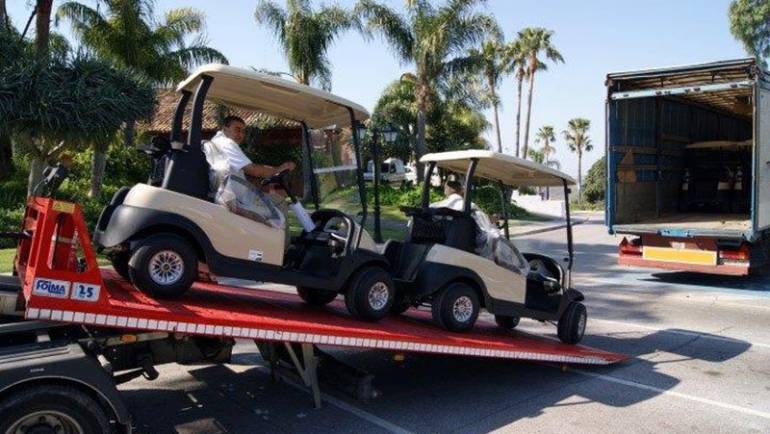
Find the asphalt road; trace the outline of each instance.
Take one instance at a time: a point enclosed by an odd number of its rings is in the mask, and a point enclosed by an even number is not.
[[[232,363],[224,365],[184,366],[172,365],[160,367],[161,377],[153,382],[136,380],[120,387],[135,416],[139,433],[296,432],[365,433],[504,432],[683,432],[770,433],[770,278],[729,278],[622,268],[614,264],[617,239],[607,234],[599,216],[575,228],[576,256],[574,285],[585,293],[590,318],[584,344],[628,354],[632,359],[618,366],[602,368],[571,368],[565,371],[552,366],[506,361],[407,354],[405,361],[395,361],[389,352],[344,350],[335,354],[373,373],[381,396],[366,405],[330,391],[325,395],[323,409],[314,410],[310,396],[304,389],[284,383],[274,383],[252,343],[239,342]],[[564,255],[565,235],[564,229],[517,238],[522,250]],[[555,326],[522,319],[521,329],[554,336]]]

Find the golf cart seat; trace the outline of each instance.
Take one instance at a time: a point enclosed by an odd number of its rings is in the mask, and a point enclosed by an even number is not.
[[[418,208],[402,207],[402,211],[412,218],[412,223],[408,237],[408,241],[418,244],[441,244],[472,253],[476,252],[476,236],[478,232],[477,224],[472,217],[462,212],[447,208]]]

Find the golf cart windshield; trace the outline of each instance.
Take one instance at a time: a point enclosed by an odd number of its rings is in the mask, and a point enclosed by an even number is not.
[[[362,106],[327,92],[270,75],[219,64],[201,66],[176,88],[182,94],[175,113],[170,140],[185,151],[172,154],[162,187],[205,199],[209,190],[208,180],[192,179],[188,174],[202,172],[206,166],[203,156],[202,147],[201,129],[204,101],[211,101],[225,105],[296,122],[300,127],[302,139],[301,148],[302,159],[294,176],[303,180],[303,196],[310,196],[317,207],[331,191],[347,187],[357,186],[356,197],[363,197],[363,181],[361,174],[358,139],[353,132],[358,124],[368,118],[369,114]],[[182,123],[186,106],[192,100],[192,115],[186,144],[182,138]]]

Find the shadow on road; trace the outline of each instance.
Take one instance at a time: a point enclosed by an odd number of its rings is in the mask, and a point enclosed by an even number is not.
[[[671,328],[642,336],[638,332],[586,337],[586,344],[611,351],[625,352],[635,358],[616,367],[580,368],[586,371],[641,383],[650,387],[637,387],[609,382],[576,372],[563,371],[554,366],[506,360],[415,354],[407,354],[404,361],[396,362],[392,353],[372,350],[362,351],[330,349],[337,356],[374,374],[381,396],[369,404],[353,403],[356,407],[412,432],[489,432],[523,419],[539,417],[550,408],[598,403],[610,407],[627,407],[653,398],[679,384],[679,378],[657,371],[659,364],[695,359],[718,363],[734,358],[750,348],[747,342]],[[310,396],[287,385],[273,383],[266,369],[255,367],[263,362],[257,352],[242,352],[235,355],[233,362],[242,372],[220,365],[192,368],[187,376],[171,383],[164,390],[152,389],[127,390],[123,393],[130,405],[140,408],[138,432],[251,432],[266,430],[272,432],[380,432],[379,427],[326,403],[322,410],[313,410]],[[657,362],[641,357],[659,351],[679,355],[680,359]],[[712,338],[720,340],[720,346],[706,341]]]

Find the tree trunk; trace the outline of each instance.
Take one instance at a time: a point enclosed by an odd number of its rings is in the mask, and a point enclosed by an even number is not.
[[[11,140],[9,136],[4,134],[0,134],[0,179],[8,177],[14,170],[13,161],[13,156],[12,145]]]
[[[123,133],[124,133],[124,146],[129,147],[134,146],[135,128],[135,124],[136,124],[135,120],[131,120],[126,122]]]
[[[91,162],[91,179],[89,197],[95,198],[100,194],[104,177],[106,162],[106,144],[95,144]]]
[[[533,92],[535,72],[531,70],[530,75],[530,80],[528,92],[528,103],[526,120],[525,124],[524,141],[523,150],[523,154],[522,158],[526,159],[527,157],[529,136],[532,105]]]
[[[42,179],[42,173],[46,165],[45,159],[38,155],[34,155],[30,162],[30,173],[28,179],[28,187],[27,194],[32,195],[34,189],[39,183]]]
[[[6,0],[0,0],[0,26],[2,26],[6,28],[6,29],[10,26],[6,7]]]
[[[424,180],[424,167],[419,161],[425,151],[426,145],[425,129],[426,131],[426,116],[428,101],[427,89],[426,85],[422,83],[423,79],[419,79],[416,91],[417,93],[416,97],[418,109],[417,118],[417,140],[415,148],[416,175],[418,184]]]
[[[582,195],[582,150],[579,149],[578,152],[578,186],[577,184],[578,192],[578,201]]]
[[[518,76],[517,99],[517,106],[516,121],[515,152],[515,156],[518,157],[520,156],[520,126],[522,95],[523,75]]]
[[[36,5],[36,32],[35,45],[37,54],[42,57],[47,56],[49,50],[50,28],[50,23],[53,0],[37,0]]]
[[[495,129],[497,148],[497,153],[503,153],[502,146],[500,127],[498,109],[499,104],[497,98],[494,79],[490,76],[488,79],[488,83],[489,89],[491,96],[494,115]]]
[[[497,145],[497,153],[503,153],[500,128],[499,122],[498,107],[497,102],[493,102],[493,106],[495,126]]]

